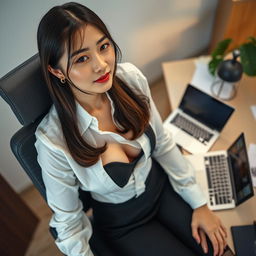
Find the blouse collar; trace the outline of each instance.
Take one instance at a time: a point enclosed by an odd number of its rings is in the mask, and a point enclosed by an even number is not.
[[[88,128],[91,128],[95,130],[99,130],[98,126],[98,122],[97,118],[88,113],[80,104],[77,100],[76,103],[76,107],[78,123],[78,127],[80,131],[81,134],[84,134]],[[109,99],[111,106],[111,113],[113,120],[115,123],[115,125],[118,125],[114,120],[113,116],[115,111],[114,104],[111,98],[107,92],[106,93],[108,99]]]

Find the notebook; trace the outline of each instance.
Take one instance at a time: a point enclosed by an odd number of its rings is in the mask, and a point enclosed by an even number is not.
[[[256,256],[256,226],[254,223],[253,225],[237,226],[235,226],[231,227],[231,231],[233,239],[235,250],[237,256]]]
[[[233,208],[253,196],[254,193],[252,183],[248,158],[245,141],[243,132],[229,148],[227,151],[215,151],[202,154],[192,155],[187,155],[185,156],[194,167],[196,171],[195,173],[197,181],[207,196],[209,208],[213,210],[219,210]]]
[[[221,131],[232,114],[235,109],[214,98],[189,84],[186,89],[178,108],[171,113],[164,122],[164,126],[172,132],[174,140],[177,144],[189,152],[194,154],[197,153],[205,153],[210,149],[219,136]]]

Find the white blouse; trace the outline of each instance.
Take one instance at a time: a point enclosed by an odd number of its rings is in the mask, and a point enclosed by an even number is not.
[[[35,145],[38,153],[38,161],[42,169],[42,174],[46,189],[47,201],[54,213],[50,222],[50,226],[55,227],[58,233],[57,245],[62,252],[67,255],[85,256],[89,256],[93,255],[90,249],[88,242],[91,236],[92,230],[89,219],[83,211],[83,207],[78,195],[78,189],[89,191],[94,199],[102,202],[119,203],[124,202],[135,196],[138,197],[145,191],[145,182],[151,167],[152,161],[150,155],[151,151],[149,138],[144,134],[135,140],[127,140],[121,135],[111,132],[99,130],[97,119],[92,116],[76,102],[79,129],[82,135],[88,143],[96,147],[103,146],[105,141],[114,140],[120,143],[129,145],[137,148],[143,150],[143,154],[136,166],[127,184],[121,188],[112,180],[103,167],[101,159],[95,164],[89,167],[82,167],[72,158],[65,143],[61,127],[56,110],[53,105],[36,130],[36,141]],[[151,97],[150,91],[147,80],[141,72],[133,65],[129,63],[123,63],[117,65],[116,75],[129,86],[134,90],[141,94],[145,94],[150,100],[151,113],[150,124],[156,136],[156,146],[154,151],[152,157],[157,160],[166,172],[175,191],[194,209],[206,204],[206,200],[200,188],[196,182],[194,174],[194,169],[182,155],[172,139],[170,132],[164,129],[161,118]],[[115,110],[113,103],[108,95],[108,97],[111,103],[112,117]]]

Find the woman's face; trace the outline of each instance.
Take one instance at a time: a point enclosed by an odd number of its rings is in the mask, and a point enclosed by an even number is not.
[[[113,46],[110,40],[99,30],[95,27],[88,24],[83,27],[81,34],[77,33],[75,40],[76,43],[71,51],[70,55],[70,59],[69,78],[75,86],[82,90],[91,94],[103,93],[107,91],[111,88],[113,81],[113,75],[115,67],[115,51]],[[62,70],[66,70],[68,58],[67,50],[60,60],[60,65],[62,68]],[[72,91],[74,92],[75,96],[79,96],[81,92],[75,88],[71,86]],[[64,76],[67,78],[67,75]]]

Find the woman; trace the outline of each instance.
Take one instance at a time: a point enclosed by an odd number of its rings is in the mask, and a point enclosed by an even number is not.
[[[44,76],[54,103],[49,112],[39,125],[36,132],[36,146],[38,154],[38,161],[41,166],[43,179],[46,187],[47,201],[54,213],[49,225],[56,228],[58,234],[57,245],[65,255],[93,255],[91,247],[100,247],[100,241],[105,241],[108,252],[103,255],[127,255],[131,256],[142,255],[222,255],[226,242],[226,231],[218,218],[207,208],[205,199],[195,180],[192,167],[186,162],[175,145],[169,133],[163,129],[162,123],[151,96],[146,78],[136,67],[128,63],[117,63],[120,51],[104,24],[97,15],[84,6],[76,3],[69,3],[52,8],[42,19],[38,29],[38,47]],[[91,192],[94,220],[93,233],[90,222],[83,211],[83,205],[78,196],[78,188]]]

